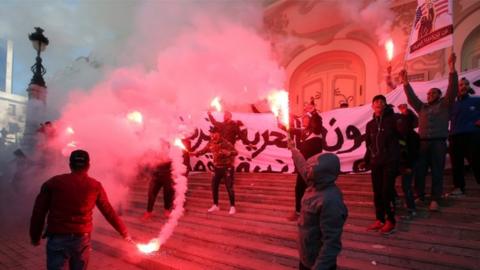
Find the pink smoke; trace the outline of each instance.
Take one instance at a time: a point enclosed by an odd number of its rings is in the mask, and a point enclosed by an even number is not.
[[[187,28],[174,38],[169,46],[151,52],[151,57],[156,59],[156,65],[147,69],[139,65],[115,69],[100,83],[87,92],[72,92],[69,101],[62,111],[60,119],[56,123],[59,134],[48,146],[50,151],[59,154],[68,155],[75,147],[89,151],[91,156],[91,167],[90,174],[102,182],[113,204],[118,205],[127,197],[128,184],[135,180],[139,164],[149,162],[149,157],[156,160],[169,157],[173,162],[173,172],[176,191],[175,206],[170,219],[162,229],[158,238],[163,244],[172,233],[183,212],[187,179],[183,176],[185,169],[182,163],[181,151],[175,147],[165,148],[164,140],[172,145],[175,138],[191,132],[210,105],[210,101],[217,96],[230,105],[253,103],[266,97],[271,88],[283,88],[284,73],[272,57],[269,42],[260,37],[256,30],[231,21],[220,21],[204,16],[195,16],[191,27]],[[141,114],[141,121],[131,121],[127,115],[133,111]],[[188,116],[189,122],[180,122],[181,116]],[[73,129],[74,133],[66,130]]]

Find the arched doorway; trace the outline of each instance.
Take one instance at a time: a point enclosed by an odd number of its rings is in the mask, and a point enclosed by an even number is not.
[[[461,56],[461,70],[464,71],[474,69],[480,67],[480,27],[476,27],[467,37],[464,42],[462,47]]]
[[[365,104],[365,93],[364,89],[365,83],[365,64],[359,56],[353,53],[345,51],[329,51],[314,56],[308,59],[295,70],[290,79],[290,92],[292,111],[297,114],[301,113],[305,104],[309,103],[312,96],[315,100],[316,110],[323,111],[339,108],[342,103],[347,102],[349,107],[361,105]]]

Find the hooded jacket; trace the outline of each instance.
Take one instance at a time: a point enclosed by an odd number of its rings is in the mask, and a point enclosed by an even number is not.
[[[397,164],[400,156],[400,147],[399,143],[400,135],[398,128],[399,114],[394,113],[392,107],[387,106],[384,110],[381,116],[378,117],[374,115],[372,120],[369,121],[366,126],[366,152],[364,158],[367,166],[373,166],[391,164]]]
[[[293,149],[292,154],[294,162],[300,174],[306,180],[308,187],[302,199],[302,205],[301,212],[298,222],[298,238],[299,254],[300,260],[303,265],[312,269],[330,269],[336,265],[336,259],[342,248],[341,237],[343,231],[343,227],[348,215],[348,211],[344,203],[342,193],[335,183],[337,177],[340,172],[340,163],[338,157],[332,153],[320,154],[316,155],[305,161],[302,155],[297,149]]]

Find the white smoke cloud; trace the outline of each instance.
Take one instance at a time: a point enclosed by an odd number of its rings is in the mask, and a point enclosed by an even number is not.
[[[344,17],[354,23],[366,29],[375,29],[375,35],[377,36],[379,45],[383,45],[389,37],[394,17],[394,13],[390,8],[392,1],[390,0],[377,0],[369,1],[365,4],[363,1],[359,1],[339,0],[338,4]]]

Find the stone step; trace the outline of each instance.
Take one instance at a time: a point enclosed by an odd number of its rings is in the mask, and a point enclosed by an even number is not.
[[[134,258],[132,263],[144,269],[296,269],[298,265],[296,242],[297,232],[296,223],[286,221],[285,217],[293,212],[295,175],[269,174],[250,174],[240,173],[236,175],[235,186],[237,206],[237,215],[228,215],[228,196],[222,184],[220,191],[220,201],[221,211],[209,215],[205,212],[211,205],[210,174],[190,174],[185,213],[172,236],[160,251],[150,256],[140,254],[131,246],[125,250],[120,249],[123,240],[105,223],[99,227],[93,239],[100,235],[95,245],[109,254],[121,257]],[[441,269],[478,269],[480,253],[480,199],[471,194],[480,193],[480,188],[468,182],[469,187],[472,186],[472,192],[462,198],[447,198],[440,212],[435,213],[419,208],[419,216],[413,220],[398,219],[397,232],[389,236],[383,236],[375,232],[367,232],[365,228],[374,221],[370,175],[341,175],[338,182],[344,193],[349,215],[342,238],[343,249],[338,261],[339,269]],[[154,214],[152,222],[143,223],[138,219],[145,212],[148,182],[140,181],[133,185],[124,212],[124,218],[133,236],[146,241],[158,234],[165,219]],[[163,200],[160,192],[154,213],[162,213]],[[399,217],[405,209],[399,208]]]
[[[237,201],[243,201],[256,202],[264,204],[287,205],[294,205],[294,189],[273,195],[258,193],[258,191],[252,190],[246,190],[241,187],[235,187],[235,196]],[[460,198],[454,198],[448,197],[441,201],[442,211],[439,213],[466,214],[472,216],[477,216],[480,221],[480,200],[477,200],[466,197]],[[371,202],[363,205],[373,207],[373,194],[369,192],[343,191],[344,197],[346,201],[355,204],[355,202]],[[211,193],[210,186],[203,188],[192,188],[189,190],[188,197],[194,197],[211,198]],[[131,193],[133,198],[141,200],[142,198],[146,198],[148,193],[147,188],[140,190],[133,190]],[[224,186],[219,188],[219,196],[224,196],[226,195]],[[400,194],[399,198],[404,201],[404,197]],[[454,210],[450,207],[454,204],[456,206]]]
[[[219,247],[220,245],[234,249],[237,256],[240,254],[250,257],[254,256],[272,263],[285,265],[295,267],[296,263],[295,229],[283,237],[272,238],[272,235],[256,235],[255,226],[242,226],[236,230],[232,226],[229,228],[224,226],[225,222],[212,221],[208,224],[188,222],[188,213],[182,221],[180,226],[177,227],[175,233],[187,241],[194,237],[199,243],[210,243],[214,247]],[[370,254],[365,259],[376,257],[376,261],[385,264],[391,264],[396,267],[410,265],[414,268],[431,269],[471,269],[471,266],[479,262],[477,258],[467,258],[461,255],[454,255],[434,249],[429,249],[425,250],[412,248],[412,246],[402,246],[397,243],[399,240],[393,238],[387,239],[390,245],[374,244],[378,241],[354,241],[344,236],[343,245],[343,251],[353,253],[357,252]],[[152,232],[163,225],[158,222],[154,222],[146,224],[139,224],[135,218],[126,218],[127,224],[136,228],[143,232],[147,226]],[[434,264],[429,261],[432,256],[437,257]],[[377,233],[373,233],[374,238],[384,238]],[[391,256],[395,256],[397,260],[391,260]],[[358,253],[354,256],[361,256]],[[254,247],[251,242],[255,242]],[[387,254],[389,258],[384,258]],[[253,236],[247,236],[248,233]]]
[[[423,233],[446,235],[451,235],[461,239],[467,239],[480,240],[480,228],[479,223],[463,223],[457,222],[453,223],[437,216],[432,215],[427,218],[423,217],[409,221],[398,219],[397,229],[405,232],[414,230]],[[287,216],[292,213],[291,208],[283,207],[283,211],[280,206],[273,208],[264,206],[266,205],[245,203],[237,207],[237,213],[234,218],[258,219],[263,221],[280,223],[281,224],[285,223]],[[372,223],[374,219],[374,214],[371,209],[370,211],[360,212],[350,211],[348,221],[357,225],[366,227]],[[200,215],[207,216],[206,211],[211,205],[211,201],[195,198],[189,201],[186,210],[196,212]],[[220,207],[225,210],[219,211],[222,213],[228,211],[228,207],[222,207],[228,205],[228,202],[220,200]],[[144,206],[137,209],[143,212],[146,204],[143,202],[138,204]]]
[[[383,245],[392,245],[397,247],[429,251],[433,250],[454,255],[461,255],[469,257],[475,257],[480,252],[479,241],[467,240],[455,241],[447,236],[438,236],[434,237],[423,234],[412,232],[405,234],[400,232],[388,237],[383,237],[377,233],[366,231],[365,227],[352,224],[347,221],[344,232],[343,238],[368,243]],[[286,222],[281,225],[264,222],[243,219],[240,223],[238,220],[226,215],[208,215],[205,217],[200,214],[189,211],[181,220],[182,224],[188,226],[202,226],[207,225],[212,227],[217,227],[240,234],[243,238],[250,239],[260,239],[270,241],[277,239],[291,240],[283,243],[288,246],[294,248],[297,231],[295,222]],[[136,217],[141,216],[141,212],[132,212],[131,216]],[[413,243],[411,239],[417,240]]]
[[[199,231],[197,227],[184,227],[182,222],[176,229],[175,233],[159,251],[149,256],[137,253],[137,256],[148,258],[150,265],[163,269],[165,259],[171,264],[171,257],[197,262],[199,257],[203,259],[201,262],[203,267],[211,269],[297,269],[298,263],[298,257],[296,248],[287,248],[276,245],[259,243],[258,241],[246,241],[242,238],[237,238],[226,235],[229,231],[224,231],[224,233],[219,235],[216,231],[206,229]],[[345,256],[339,255],[338,262],[339,269],[348,270],[356,270],[360,269],[371,270],[377,269],[394,270],[404,269],[377,262],[374,266],[369,260],[359,259],[355,259]],[[162,224],[154,223],[147,226],[139,226],[137,222],[132,223],[127,220],[127,225],[132,227],[131,232],[144,237],[146,242],[150,238],[155,236]],[[116,233],[103,225],[97,229],[97,233],[101,234],[105,237],[116,238]],[[269,263],[268,268],[264,266],[256,264],[252,264],[252,256],[255,258],[262,258],[266,261],[259,264]],[[238,259],[233,261],[222,259],[220,263],[217,261],[219,257],[228,257],[228,254],[233,254]],[[104,249],[114,249],[115,243],[109,247],[105,247],[105,243],[112,243],[104,239],[100,239]],[[218,250],[219,254],[214,255],[210,254],[206,255],[204,250],[210,249]],[[181,267],[176,269],[206,269],[204,268],[186,267]],[[202,250],[187,248],[186,247],[201,246]],[[242,265],[236,260],[243,261]],[[145,269],[158,269],[150,267]]]
[[[276,191],[291,190],[291,187],[294,187],[296,181],[294,175],[286,181],[266,181],[263,179],[235,178],[235,186],[244,187],[247,189],[253,189],[261,191]],[[365,181],[365,179],[359,181],[356,179],[346,179],[340,177],[336,182],[339,187],[346,191],[350,190],[357,191],[365,191],[370,192],[372,191],[371,180]],[[204,177],[200,178],[197,178],[193,181],[189,180],[188,184],[190,188],[197,186],[210,186],[211,181],[211,177]],[[478,195],[480,192],[480,185],[473,184],[468,186],[468,195],[473,194]],[[146,187],[148,182],[146,181],[138,181],[132,186],[134,189]],[[446,193],[454,188],[451,182],[444,182],[444,189]],[[401,180],[397,177],[396,188],[400,193],[401,189]],[[427,180],[426,190],[427,192],[431,190],[430,181]],[[190,179],[194,179],[191,175]]]
[[[290,184],[295,184],[296,174],[269,174],[235,173],[235,184],[241,184],[263,186],[277,185],[282,186]],[[339,176],[336,182],[338,186],[358,186],[368,188],[371,190],[371,183],[370,174],[344,174]],[[204,183],[210,183],[212,174],[208,173],[198,173],[189,175],[189,178],[195,179],[195,182]],[[445,191],[449,191],[452,186],[452,177],[450,173],[444,174],[444,185]],[[480,185],[477,185],[473,179],[469,179],[471,183],[467,183],[467,189],[470,194],[471,191],[480,192]],[[429,191],[431,182],[430,176],[428,176],[426,180],[426,190]],[[398,176],[396,180],[397,188],[401,188],[401,180]],[[473,176],[467,174],[467,178],[472,178]]]
[[[286,216],[294,211],[294,201],[291,197],[280,198],[276,200],[270,197],[266,198],[253,200],[249,195],[236,192],[236,204],[239,211],[243,209],[259,211],[265,211],[284,212],[283,215]],[[480,224],[480,213],[474,208],[469,209],[462,207],[442,207],[440,211],[436,212],[429,211],[425,208],[418,208],[419,217],[428,218],[440,219],[444,221],[452,220],[456,223],[471,223]],[[363,201],[359,200],[351,201],[345,198],[345,203],[351,212],[374,213],[373,203],[371,200]],[[200,203],[207,209],[212,203],[211,194],[208,190],[200,192],[196,191],[188,195],[187,204],[191,203],[196,204]],[[146,194],[142,195],[135,193],[130,200],[131,206],[143,208],[146,207]],[[219,197],[219,201],[221,206],[225,207],[229,204],[226,192],[220,192]],[[162,194],[157,199],[156,207],[162,207],[163,203]],[[401,206],[398,211],[400,215],[406,212]],[[470,204],[471,207],[477,206],[477,204]],[[448,203],[453,205],[453,202]]]

